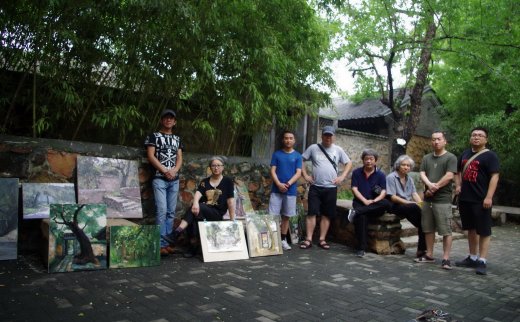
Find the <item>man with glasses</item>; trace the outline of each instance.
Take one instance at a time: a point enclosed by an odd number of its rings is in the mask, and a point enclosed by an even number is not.
[[[463,230],[468,230],[468,239],[469,253],[467,257],[463,260],[455,262],[456,266],[476,268],[476,274],[481,275],[487,275],[487,259],[491,238],[491,228],[492,224],[491,209],[493,203],[492,199],[497,187],[499,176],[499,161],[497,156],[494,152],[487,149],[486,145],[488,141],[488,130],[482,127],[477,127],[471,130],[470,141],[471,148],[464,151],[458,160],[458,173],[456,177],[456,192],[459,196],[459,211],[461,216],[462,226]]]

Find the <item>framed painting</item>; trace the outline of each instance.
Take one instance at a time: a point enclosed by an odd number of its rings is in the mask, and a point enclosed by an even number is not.
[[[214,221],[212,222],[200,222],[198,223],[204,262],[227,261],[232,260],[249,259],[247,248],[243,224],[237,221]]]
[[[138,162],[135,160],[131,160],[107,158],[82,156],[78,156],[77,163],[78,201],[79,204],[92,204],[103,203],[107,205],[107,218],[143,218],[138,172]]]
[[[18,220],[18,207],[19,185],[18,178],[0,178],[0,260],[8,260],[17,259]]]
[[[74,184],[70,183],[22,183],[23,216],[23,219],[34,219],[49,218],[50,205],[51,203],[60,204],[76,204],[76,199],[74,187]]]
[[[246,222],[247,239],[249,251],[249,256],[252,257],[279,255],[283,253],[281,242],[281,237],[279,229],[280,221],[280,217],[273,215],[262,215],[252,215],[247,217]]]
[[[48,270],[50,273],[57,272],[69,272],[74,271],[107,269],[106,212],[106,205],[102,204],[50,204],[49,235]]]
[[[109,238],[110,242],[109,253],[109,268],[120,268],[141,267],[156,266],[160,265],[160,234],[159,225],[139,225],[137,226],[113,226],[109,227]]]

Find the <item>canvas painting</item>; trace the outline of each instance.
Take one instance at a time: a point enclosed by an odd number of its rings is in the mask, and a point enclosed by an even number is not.
[[[107,268],[106,214],[106,205],[102,204],[51,204],[50,210],[49,233],[48,272],[67,272],[85,270],[98,270]]]
[[[135,160],[130,160],[83,156],[78,156],[77,161],[78,203],[82,204],[97,203],[103,203],[107,205],[107,218],[143,218],[138,172],[138,162]]]
[[[235,204],[235,219],[245,219],[247,216],[255,213],[250,199],[248,190],[247,186],[244,182],[239,180],[235,180],[234,190]],[[222,219],[230,219],[229,214],[230,213],[226,213]]]
[[[204,262],[225,261],[230,260],[249,259],[246,242],[243,225],[241,222],[231,221],[217,221],[213,222],[198,222],[204,261]]]
[[[18,227],[18,206],[19,182],[17,178],[0,178],[0,260],[6,260],[17,259],[17,249]]]
[[[70,183],[23,183],[22,186],[23,214],[23,219],[32,219],[49,218],[50,203],[61,204],[76,204],[76,199],[75,195],[74,184]]]
[[[279,216],[269,215],[251,215],[246,220],[246,225],[249,254],[250,257],[254,257],[275,255],[279,255],[283,253],[281,242],[281,237],[279,229]]]
[[[138,226],[111,226],[109,229],[110,248],[109,249],[109,268],[115,268],[143,267],[150,266],[156,266],[160,265],[160,231],[158,225],[140,225]]]

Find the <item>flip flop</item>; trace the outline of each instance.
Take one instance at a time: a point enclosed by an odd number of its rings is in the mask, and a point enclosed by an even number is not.
[[[312,247],[312,242],[309,240],[305,240],[300,243],[300,249],[308,249]]]
[[[329,250],[330,249],[330,245],[324,240],[320,240],[318,245],[319,247],[325,250]]]

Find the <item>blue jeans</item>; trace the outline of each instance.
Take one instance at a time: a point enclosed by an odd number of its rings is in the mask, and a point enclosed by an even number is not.
[[[161,234],[160,246],[165,247],[170,244],[161,237],[172,232],[177,202],[177,198],[179,189],[179,180],[171,181],[164,180],[159,178],[155,178],[152,183],[154,192],[156,211],[156,224],[160,225],[160,236]]]

